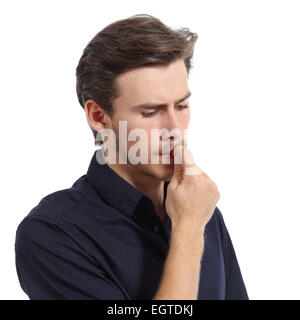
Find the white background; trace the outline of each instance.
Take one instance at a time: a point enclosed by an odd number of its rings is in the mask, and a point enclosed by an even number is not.
[[[1,115],[0,119],[1,141],[1,205],[0,244],[1,259],[0,268],[0,299],[28,299],[19,285],[15,267],[14,244],[17,225],[44,196],[58,190],[68,188],[86,171],[94,149],[93,138],[83,110],[77,100],[75,88],[75,69],[85,46],[94,35],[111,22],[140,13],[152,14],[171,27],[187,27],[198,34],[190,80],[192,116],[189,135],[191,148],[199,165],[218,184],[221,196],[218,204],[232,239],[250,299],[300,299],[300,249],[299,189],[300,173],[299,130],[300,86],[300,2],[287,0],[215,1],[73,1],[9,1],[0,3],[0,33],[1,38],[0,65]]]

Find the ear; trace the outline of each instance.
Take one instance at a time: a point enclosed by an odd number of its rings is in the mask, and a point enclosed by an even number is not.
[[[105,128],[110,128],[111,126],[111,121],[110,117],[103,107],[102,107],[93,100],[91,99],[90,99],[85,102],[85,106],[86,117],[90,127],[96,131],[97,132]]]

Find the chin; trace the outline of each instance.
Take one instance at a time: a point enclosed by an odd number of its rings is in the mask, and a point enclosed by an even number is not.
[[[174,165],[170,164],[154,164],[150,165],[143,165],[143,168],[140,169],[144,172],[143,173],[156,179],[162,181],[170,180],[171,179],[173,175]]]

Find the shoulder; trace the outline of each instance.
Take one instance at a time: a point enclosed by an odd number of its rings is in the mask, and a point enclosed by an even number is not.
[[[214,211],[214,215],[218,221],[220,223],[224,224],[224,219],[222,214],[219,208],[217,206]]]
[[[73,186],[82,178],[79,178],[72,187],[59,190],[49,194],[42,198],[36,206],[31,209],[29,213],[23,218],[17,227],[16,234],[16,246],[22,245],[23,247],[27,244],[31,243],[31,245],[45,242],[51,236],[58,238],[62,233],[67,233],[68,225],[72,225],[72,217],[79,211],[83,204],[85,196],[84,192],[78,188]]]
[[[226,245],[227,245],[228,232],[221,210],[217,207],[216,207],[210,220],[207,225],[207,233],[208,233],[221,244],[223,252],[225,252]]]
[[[81,233],[87,234],[92,227],[96,224],[103,226],[103,221],[107,216],[111,214],[111,209],[96,191],[84,175],[77,180],[70,188],[62,189],[49,194],[42,198],[39,202],[21,221],[17,227],[16,234],[16,243],[20,245],[22,241],[28,242],[33,241],[47,244],[46,241],[53,239],[70,239],[76,242],[79,238],[84,240],[85,244],[87,240]],[[81,240],[80,244],[84,243]]]
[[[58,190],[47,195],[42,198],[35,207],[32,208],[23,219],[19,225],[18,228],[24,225],[37,224],[36,221],[43,221],[45,225],[62,224],[68,224],[81,217],[80,213],[89,211],[89,208],[93,209],[93,205],[97,202],[99,198],[87,180],[85,175],[76,180],[75,182],[71,187]]]
[[[219,208],[217,207],[216,207],[208,224],[213,225],[214,225],[215,229],[216,227],[220,233],[224,236],[224,233],[226,229],[226,227],[223,216]]]

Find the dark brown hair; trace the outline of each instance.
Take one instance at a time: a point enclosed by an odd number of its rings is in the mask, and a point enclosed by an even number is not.
[[[149,66],[166,66],[178,59],[183,59],[188,73],[192,67],[191,60],[193,55],[195,42],[199,36],[195,33],[191,32],[188,28],[183,28],[174,30],[168,27],[158,19],[148,14],[138,14],[125,19],[116,21],[107,26],[97,34],[94,37],[87,45],[83,52],[76,69],[76,89],[79,102],[83,108],[87,99],[92,99],[104,109],[108,114],[112,115],[113,111],[113,100],[120,94],[115,84],[115,78],[122,73],[135,68]],[[97,132],[92,129],[95,140],[95,145],[99,144],[96,140]]]

